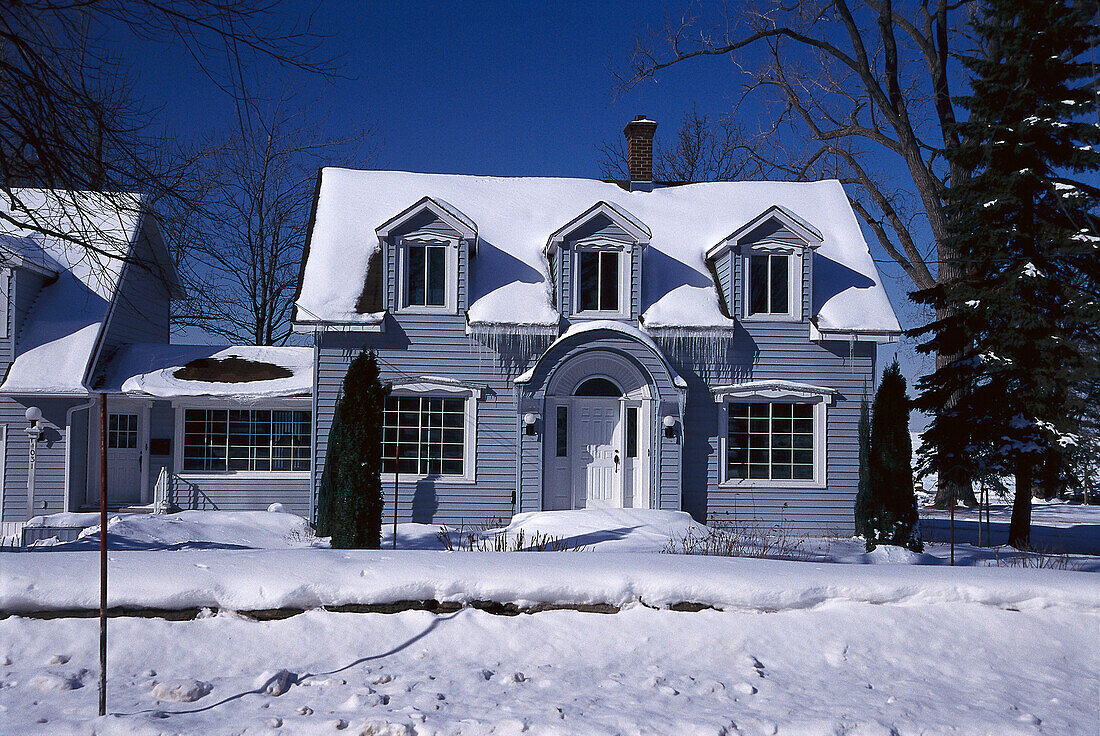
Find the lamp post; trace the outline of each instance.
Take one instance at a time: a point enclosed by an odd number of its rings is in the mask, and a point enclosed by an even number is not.
[[[41,438],[43,431],[41,427],[42,415],[41,409],[36,406],[29,406],[24,413],[29,425],[24,431],[27,433],[29,441],[29,460],[27,486],[27,519],[31,518],[33,514],[35,486],[35,471],[37,448],[38,442]]]

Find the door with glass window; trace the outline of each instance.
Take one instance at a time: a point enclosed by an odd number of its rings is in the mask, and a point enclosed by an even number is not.
[[[140,414],[136,409],[109,413],[107,431],[107,503],[113,506],[122,506],[138,504],[141,499],[141,465],[142,461],[139,437]]]

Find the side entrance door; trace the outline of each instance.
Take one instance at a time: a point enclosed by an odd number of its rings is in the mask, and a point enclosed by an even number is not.
[[[603,398],[576,398],[573,402],[575,419],[571,434],[573,508],[604,507],[622,507],[623,472],[621,412],[621,403],[619,399]]]
[[[141,453],[139,443],[139,411],[126,409],[118,413],[109,413],[107,438],[108,442],[107,458],[108,486],[107,500],[109,505],[116,506],[136,505],[141,501]]]

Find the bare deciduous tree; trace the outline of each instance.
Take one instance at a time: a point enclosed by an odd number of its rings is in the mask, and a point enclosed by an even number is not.
[[[347,139],[322,136],[311,107],[291,108],[291,100],[281,99],[270,106],[247,97],[239,101],[239,127],[228,140],[212,146],[196,175],[202,191],[171,211],[180,245],[178,264],[187,289],[187,297],[175,305],[174,323],[179,327],[195,326],[234,342],[259,345],[284,344],[291,334],[290,313],[307,231],[316,174],[319,165],[332,164],[334,158],[363,158],[360,150],[367,131]]]
[[[775,107],[768,128],[757,135],[753,156],[774,175],[803,180],[834,176],[846,184],[855,211],[916,290],[930,289],[952,276],[957,265],[948,241],[943,196],[948,187],[969,177],[969,172],[951,163],[944,154],[959,146],[951,84],[961,45],[972,51],[971,42],[955,30],[971,3],[942,0],[915,0],[902,8],[890,0],[804,0],[748,7],[737,4],[727,17],[705,24],[688,12],[638,40],[628,65],[617,73],[622,89],[634,87],[665,69],[700,57],[725,56],[739,65],[746,75],[741,99],[760,94]],[[941,475],[935,503],[943,506],[953,498],[976,505],[968,478]],[[936,354],[937,367],[947,364],[954,356]],[[897,171],[907,171],[909,181],[902,181]]]
[[[156,40],[185,49],[200,71],[222,90],[236,90],[244,60],[262,57],[296,69],[314,72],[331,71],[331,62],[317,59],[321,39],[311,31],[308,17],[289,21],[280,0],[25,0],[5,4],[0,16],[0,193],[8,204],[0,210],[0,219],[10,227],[45,233],[82,247],[111,237],[107,232],[86,233],[78,226],[59,231],[18,196],[18,186],[54,189],[60,200],[70,191],[127,192],[157,193],[160,197],[181,196],[191,160],[177,161],[152,135],[156,120],[155,111],[144,109],[128,83],[129,65],[139,60],[126,58],[126,43],[111,44],[108,36],[121,30],[133,40]],[[92,229],[96,229],[94,213],[79,217],[89,198],[73,195],[59,204]],[[109,247],[96,257],[118,257],[124,248]],[[134,200],[116,197],[119,207]]]

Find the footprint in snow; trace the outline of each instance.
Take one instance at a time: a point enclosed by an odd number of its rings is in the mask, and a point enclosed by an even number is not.
[[[491,679],[495,673],[491,670],[487,669],[483,669],[479,671],[478,676],[482,679],[487,681]]]
[[[71,658],[71,655],[65,654],[54,654],[49,657],[46,664],[53,665],[63,665],[69,662]]]
[[[745,681],[734,686],[734,690],[740,694],[745,695],[753,695],[757,693],[758,689]]]

